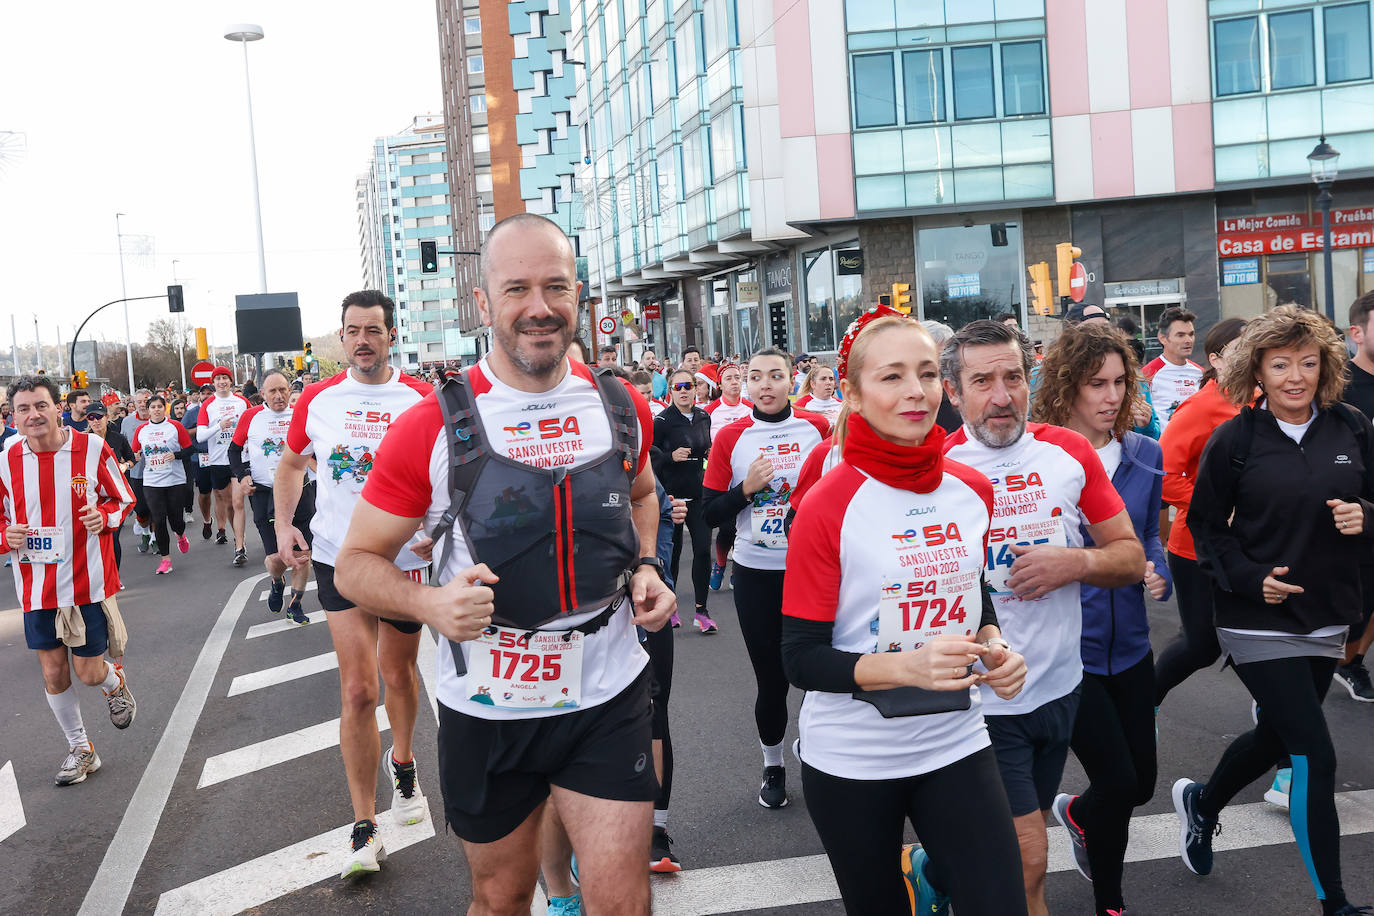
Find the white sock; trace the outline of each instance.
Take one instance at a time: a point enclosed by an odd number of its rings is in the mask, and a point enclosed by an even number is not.
[[[668,818],[668,810],[664,809],[662,810],[655,808],[653,814],[653,823],[655,827],[666,829]]]
[[[783,745],[780,741],[777,745],[765,745],[761,743],[764,759],[764,763],[766,767],[779,766],[784,766]]]
[[[120,681],[120,676],[115,666],[106,660],[107,670],[107,676],[100,686],[103,691],[108,694],[113,692],[119,687]]]
[[[62,694],[46,694],[47,700],[59,724],[66,736],[69,748],[79,747],[84,748],[89,744],[82,718],[79,701],[74,685],[70,685]]]

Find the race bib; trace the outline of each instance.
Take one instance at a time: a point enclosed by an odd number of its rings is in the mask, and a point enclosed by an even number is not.
[[[538,632],[526,635],[523,631],[496,626],[469,644],[466,679],[471,690],[470,701],[513,710],[568,709],[579,707],[581,700],[581,672],[584,635],[579,632]]]
[[[1016,555],[1010,549],[1012,544],[1032,545],[1047,544],[1060,547],[1068,547],[1067,538],[1062,519],[1057,517],[1046,519],[1015,519],[1012,524],[1004,528],[993,527],[989,532],[986,560],[986,581],[994,593],[1000,596],[1013,596],[1013,592],[1007,584]]]
[[[754,506],[751,510],[751,528],[754,543],[772,549],[785,549],[787,545],[787,536],[785,528],[785,519],[789,506],[783,505]]]
[[[945,635],[971,636],[976,630],[982,613],[978,568],[972,568],[950,573],[931,578],[911,579],[910,574],[885,576],[880,593],[876,651],[891,652],[917,649],[936,636]]]
[[[40,527],[32,528],[25,538],[24,546],[17,550],[19,563],[40,564],[52,564],[61,562],[64,557],[65,536],[62,527]]]
[[[208,453],[198,453],[199,466],[202,468],[206,468],[210,467],[210,458]]]

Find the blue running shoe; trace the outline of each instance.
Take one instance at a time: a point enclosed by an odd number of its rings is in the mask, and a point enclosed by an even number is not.
[[[1265,801],[1287,811],[1290,806],[1289,800],[1292,772],[1291,768],[1278,768],[1271,786],[1264,794]]]
[[[1076,868],[1085,879],[1092,881],[1091,870],[1088,857],[1086,836],[1080,825],[1074,820],[1070,811],[1070,806],[1078,797],[1061,793],[1053,800],[1052,807],[1054,817],[1069,835]]]
[[[907,885],[915,916],[950,916],[950,902],[949,897],[933,888],[926,871],[928,856],[920,845],[904,845],[901,852],[901,869]]]
[[[1184,778],[1176,781],[1172,789],[1172,795],[1176,812],[1180,820],[1180,855],[1186,867],[1193,873],[1200,876],[1209,874],[1213,866],[1212,837],[1221,830],[1218,820],[1204,817],[1197,809],[1203,784]]]
[[[546,910],[547,916],[582,916],[581,895],[576,893],[568,897],[550,897]]]
[[[268,605],[269,611],[275,614],[281,612],[283,605],[283,601],[286,584],[284,580],[273,579],[270,584],[270,588],[268,596]]]
[[[719,591],[723,584],[724,566],[713,562],[709,580],[709,589]]]

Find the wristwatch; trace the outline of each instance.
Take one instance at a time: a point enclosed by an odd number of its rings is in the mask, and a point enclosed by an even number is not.
[[[652,566],[662,580],[666,581],[664,563],[657,556],[646,556],[638,558],[632,566],[632,572],[638,571],[638,568],[645,565]]]

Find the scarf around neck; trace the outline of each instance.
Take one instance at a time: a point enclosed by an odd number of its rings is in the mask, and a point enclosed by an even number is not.
[[[897,488],[923,494],[931,492],[939,486],[943,476],[943,445],[946,432],[937,425],[933,426],[923,442],[917,446],[898,445],[881,438],[858,413],[849,414],[842,452],[843,460],[882,483]]]

